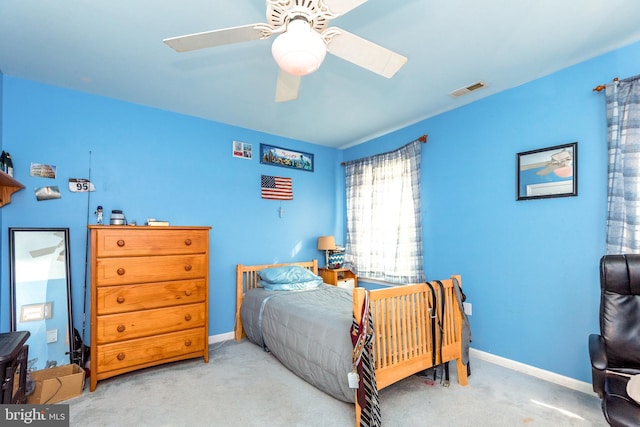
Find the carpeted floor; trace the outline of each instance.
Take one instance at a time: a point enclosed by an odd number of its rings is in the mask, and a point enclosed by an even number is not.
[[[354,405],[341,402],[312,387],[287,370],[272,356],[247,340],[239,342],[228,341],[210,346],[210,360],[207,365],[200,359],[169,364],[123,375],[99,382],[95,392],[90,393],[87,386],[81,396],[64,402],[70,405],[71,426],[225,426],[354,426]],[[423,377],[413,376],[386,388],[380,392],[383,426],[431,426],[435,427],[524,426],[606,426],[597,396],[585,394],[480,360],[471,359],[472,373],[467,387],[458,386],[454,363],[452,367],[451,387],[444,387],[438,382],[433,386]]]

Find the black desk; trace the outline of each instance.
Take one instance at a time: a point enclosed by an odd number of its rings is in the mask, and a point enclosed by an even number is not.
[[[28,347],[25,343],[30,335],[29,331],[16,331],[18,332],[0,333],[0,373],[1,377],[0,398],[0,404],[19,404],[26,403],[26,398],[25,394],[28,352]]]

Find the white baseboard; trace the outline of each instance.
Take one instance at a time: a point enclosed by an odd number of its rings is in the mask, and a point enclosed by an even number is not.
[[[233,331],[231,332],[209,336],[208,339],[208,343],[210,344],[214,344],[216,343],[234,339],[234,333]]]
[[[470,357],[482,360],[539,378],[571,389],[591,395],[594,395],[592,384],[578,380],[525,364],[471,348],[469,348]]]

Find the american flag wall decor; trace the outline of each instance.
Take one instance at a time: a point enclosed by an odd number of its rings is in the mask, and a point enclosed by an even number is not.
[[[292,178],[287,178],[265,175],[261,175],[261,194],[263,199],[278,200],[293,200],[292,183]]]

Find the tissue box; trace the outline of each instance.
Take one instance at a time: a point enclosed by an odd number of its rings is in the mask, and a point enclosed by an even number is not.
[[[78,364],[69,364],[47,369],[39,370],[31,372],[30,375],[35,383],[35,390],[27,399],[27,404],[52,404],[78,396],[82,393],[85,376],[85,372]]]

